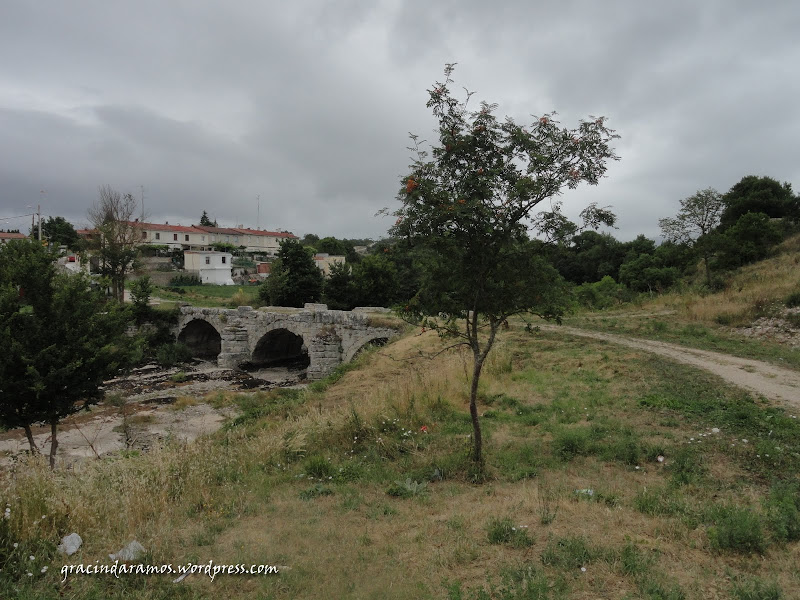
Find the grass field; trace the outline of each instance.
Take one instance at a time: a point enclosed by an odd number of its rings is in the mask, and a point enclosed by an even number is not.
[[[259,286],[248,285],[238,286],[229,286],[204,284],[197,286],[180,286],[176,289],[183,290],[183,293],[176,293],[174,287],[158,287],[153,296],[172,302],[183,302],[202,307],[233,307],[241,305],[259,306],[261,302],[258,296]]]
[[[50,472],[35,460],[5,477],[0,501],[8,504],[10,518],[0,521],[0,598],[424,598],[471,599],[497,598],[764,599],[796,597],[800,586],[800,425],[795,416],[697,371],[625,348],[512,326],[488,360],[480,391],[480,410],[486,438],[486,479],[477,484],[469,453],[471,427],[467,407],[469,357],[455,352],[424,359],[442,343],[434,334],[410,335],[343,368],[333,377],[305,389],[253,394],[218,394],[205,399],[214,404],[237,403],[242,415],[214,435],[190,445],[90,462],[75,471]],[[148,563],[262,563],[289,567],[276,576],[193,576],[176,585],[166,576],[73,576],[63,585],[58,574],[64,559],[53,551],[59,537],[75,530],[85,539],[82,550],[66,562],[107,562],[107,555],[135,538],[146,547]]]

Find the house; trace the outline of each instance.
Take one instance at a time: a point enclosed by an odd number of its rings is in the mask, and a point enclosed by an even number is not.
[[[187,273],[196,275],[203,284],[207,283],[221,285],[234,285],[232,277],[232,254],[228,252],[208,251],[190,251],[188,250],[184,252],[184,268]]]
[[[325,277],[329,277],[331,267],[335,264],[345,264],[346,256],[336,255],[330,255],[326,253],[319,253],[314,256],[315,263],[322,272]]]
[[[4,244],[12,240],[21,239],[27,239],[27,236],[18,232],[10,232],[0,231],[0,244]]]
[[[239,247],[244,247],[245,252],[258,252],[270,255],[276,255],[279,249],[280,242],[286,239],[298,239],[295,235],[289,232],[280,231],[276,232],[257,229],[252,229],[241,227],[232,228],[199,226],[195,227],[206,232],[210,235],[210,243],[227,243]]]
[[[136,220],[130,224],[140,230],[139,242],[143,244],[158,245],[164,245],[173,250],[200,250],[210,248],[212,243],[210,240],[211,236],[206,232],[193,226],[147,223]]]

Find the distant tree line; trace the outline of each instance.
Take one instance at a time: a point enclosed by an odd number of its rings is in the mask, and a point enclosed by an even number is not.
[[[775,245],[798,228],[800,221],[800,201],[789,185],[768,177],[746,176],[723,195],[710,187],[680,201],[680,209],[675,216],[658,220],[665,240],[660,243],[641,234],[631,241],[620,242],[612,234],[580,229],[564,219],[551,228],[557,233],[546,240],[529,238],[528,243],[555,268],[565,281],[572,284],[576,301],[591,308],[602,308],[631,299],[638,293],[662,293],[680,282],[697,278],[696,282],[715,290],[723,285],[725,272],[767,257]],[[295,248],[292,258],[282,255],[277,266],[278,275],[265,284],[261,296],[266,303],[300,306],[305,302],[326,302],[330,308],[346,310],[359,306],[392,306],[406,303],[420,291],[419,252],[412,245],[397,238],[387,238],[380,241],[339,239],[308,234],[298,242],[290,242],[287,247],[306,248],[305,271],[285,266],[286,261],[299,261],[302,257]],[[316,251],[345,256],[347,263],[333,266],[327,279],[318,278],[312,257]],[[281,291],[300,272],[317,281],[311,285],[299,285],[283,295]],[[370,246],[366,254],[357,254],[354,246]],[[297,293],[301,289],[309,290],[307,294]]]

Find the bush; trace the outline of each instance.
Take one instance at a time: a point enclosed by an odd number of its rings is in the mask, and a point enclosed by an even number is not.
[[[708,533],[711,546],[715,551],[731,551],[746,554],[756,552],[763,555],[767,544],[764,534],[761,519],[757,513],[753,512],[750,508],[730,507],[725,507],[720,510],[715,525],[709,529]]]
[[[791,293],[785,300],[785,305],[790,308],[800,307],[800,291]]]
[[[171,343],[160,346],[157,350],[155,356],[156,362],[160,365],[166,367],[171,367],[177,364],[189,362],[192,358],[191,350],[185,344],[179,343]]]
[[[587,428],[568,428],[560,431],[555,434],[552,442],[553,454],[559,457],[563,460],[568,461],[579,455],[585,455],[589,453],[589,449],[591,437],[591,431]]]
[[[173,277],[170,281],[169,285],[170,287],[187,286],[198,286],[203,284],[198,277],[193,275],[188,275],[184,274]]]

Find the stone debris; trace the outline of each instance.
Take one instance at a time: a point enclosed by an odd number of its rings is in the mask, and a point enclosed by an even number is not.
[[[785,308],[777,315],[759,318],[748,327],[731,329],[732,331],[751,338],[766,339],[788,345],[794,348],[800,347],[800,328],[796,324],[800,316],[800,307]]]
[[[76,552],[82,544],[82,539],[78,533],[71,533],[63,538],[57,549],[58,552],[70,556]]]
[[[142,556],[146,551],[144,547],[137,541],[133,540],[127,545],[116,553],[109,554],[109,557],[112,561],[117,560],[127,562],[136,560]]]

